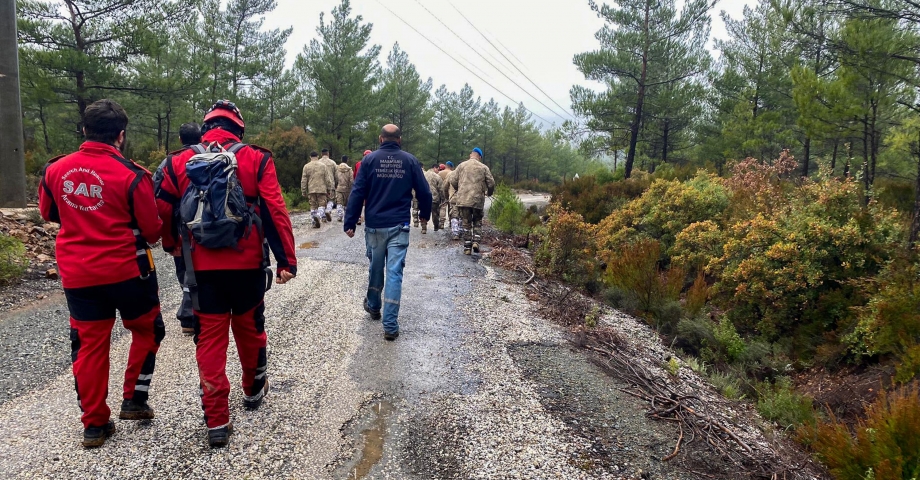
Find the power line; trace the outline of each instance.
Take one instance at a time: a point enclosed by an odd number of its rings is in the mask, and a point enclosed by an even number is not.
[[[528,91],[522,87],[515,81],[483,56],[476,48],[471,45],[462,37],[458,34],[449,26],[442,21],[423,4],[419,0],[415,0],[421,7],[459,39],[468,47],[473,51],[488,64],[516,86],[522,91],[539,103],[549,111],[555,115],[564,116],[555,111],[537,98]]]
[[[449,0],[448,2],[464,19],[464,20],[478,32],[482,38],[485,38],[488,43],[497,51],[523,76],[535,87],[548,98],[557,106],[565,112],[569,117],[574,118],[571,114],[569,114],[567,109],[559,104],[518,67],[499,49],[495,46],[489,38],[481,31],[452,3]],[[514,56],[509,49],[509,53]],[[519,60],[518,61],[523,64],[524,63]]]
[[[509,100],[514,104],[523,106],[522,102],[518,102],[490,83],[485,80],[470,68],[462,63],[436,43],[434,42],[405,20],[390,9],[379,0],[376,2],[398,19],[455,62],[466,70],[475,77]],[[523,108],[538,118],[549,124],[554,123],[547,120],[526,107],[525,105]]]

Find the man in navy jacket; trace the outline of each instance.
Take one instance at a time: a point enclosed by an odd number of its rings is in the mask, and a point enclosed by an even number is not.
[[[344,231],[350,237],[354,237],[356,225],[364,205],[366,222],[365,231],[367,254],[370,264],[368,289],[364,307],[373,320],[380,320],[383,311],[384,338],[393,342],[399,335],[398,317],[400,302],[403,272],[410,234],[410,211],[414,189],[419,208],[419,218],[426,223],[430,218],[432,203],[432,195],[419,160],[409,153],[401,150],[401,132],[398,126],[390,124],[381,129],[379,149],[364,158],[349,198],[344,224]]]

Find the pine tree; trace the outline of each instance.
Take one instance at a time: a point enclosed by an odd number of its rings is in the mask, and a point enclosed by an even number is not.
[[[407,53],[396,43],[388,57],[387,66],[382,75],[382,81],[383,85],[380,92],[380,100],[382,115],[386,122],[398,125],[402,131],[402,148],[411,151],[426,143],[428,134],[427,127],[433,115],[428,105],[431,96],[432,78],[422,81],[415,67],[409,60]]]
[[[320,25],[316,28],[320,39],[313,39],[295,61],[295,71],[306,81],[304,115],[307,124],[316,136],[319,145],[331,149],[334,156],[355,150],[354,144],[360,137],[373,113],[378,110],[373,89],[377,85],[380,67],[377,59],[381,48],[376,45],[369,46],[372,24],[363,22],[363,16],[351,17],[350,0],[342,0],[341,4],[332,9],[330,22],[326,23],[324,14],[320,13]]]
[[[431,122],[432,134],[428,151],[428,156],[440,163],[451,161],[456,163],[464,157],[456,158],[455,154],[460,148],[460,113],[456,94],[448,91],[445,85],[441,85],[435,92],[432,104],[433,116]]]
[[[20,0],[17,5],[20,44],[35,50],[34,54],[25,56],[37,68],[61,80],[58,86],[65,100],[76,105],[80,120],[73,132],[79,133],[86,107],[96,99],[132,89],[120,86],[125,67],[131,57],[147,53],[153,47],[155,32],[160,31],[190,8],[190,1],[136,0],[114,2],[107,0]]]
[[[646,102],[656,87],[683,82],[705,71],[709,60],[704,44],[708,41],[710,19],[708,13],[712,3],[708,0],[690,0],[684,3],[682,11],[678,14],[674,0],[617,0],[614,6],[590,2],[591,7],[607,24],[596,34],[601,49],[576,55],[574,62],[587,79],[603,82],[608,88],[607,93],[589,95],[585,90],[573,89],[573,97],[576,101],[576,111],[590,117],[604,117],[614,112],[629,111],[628,125],[629,137],[625,175],[630,176],[636,156],[640,132],[647,119]],[[610,132],[612,138],[616,132]]]

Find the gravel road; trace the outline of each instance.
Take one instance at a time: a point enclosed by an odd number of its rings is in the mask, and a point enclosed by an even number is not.
[[[313,231],[304,215],[294,215],[300,264],[298,277],[287,285],[275,286],[265,298],[272,392],[259,412],[244,412],[237,382],[241,372],[232,351],[227,373],[232,380],[231,407],[235,431],[228,449],[208,450],[197,393],[197,372],[191,338],[183,337],[173,316],[179,296],[168,256],[158,256],[162,303],[168,331],[159,354],[150,400],[158,418],[143,422],[116,421],[118,431],[101,449],[85,450],[78,445],[82,432],[70,369],[66,306],[61,295],[53,295],[29,306],[0,312],[0,470],[5,478],[191,478],[418,479],[441,478],[687,478],[656,459],[669,450],[676,435],[669,424],[649,422],[635,403],[617,392],[615,384],[579,352],[570,349],[560,329],[538,316],[519,288],[500,281],[500,274],[476,259],[463,256],[457,243],[448,243],[441,231],[424,235],[413,229],[405,276],[398,342],[384,342],[380,324],[369,320],[361,307],[367,276],[363,238],[347,239],[338,222]],[[128,338],[118,325],[113,339],[110,405],[117,411]]]

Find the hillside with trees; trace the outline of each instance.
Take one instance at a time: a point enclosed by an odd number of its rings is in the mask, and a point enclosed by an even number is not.
[[[359,157],[362,151],[375,148],[380,125],[392,122],[402,126],[405,147],[427,163],[462,162],[476,144],[489,153],[484,160],[508,183],[558,182],[601,165],[583,154],[553,126],[537,122],[523,104],[505,106],[476,94],[468,85],[455,93],[419,72],[397,42],[388,52],[371,42],[373,24],[354,14],[348,0],[320,16],[316,39],[301,47],[287,45],[291,29],[265,29],[264,18],[278,3],[273,0],[150,0],[114,3],[100,0],[20,0],[18,4],[22,86],[28,169],[34,175],[49,157],[72,150],[81,143],[80,118],[87,104],[100,98],[112,98],[123,104],[132,117],[126,154],[145,165],[157,164],[169,151],[180,147],[177,131],[182,123],[199,120],[215,99],[229,98],[239,106],[247,123],[247,141],[285,150],[275,156],[282,169],[300,170],[312,149],[329,148],[333,156]],[[285,61],[289,47],[301,51],[289,67]],[[300,184],[291,177],[282,180],[284,188],[294,190]],[[288,137],[297,138],[296,148],[282,147]]]
[[[591,8],[604,23],[592,51],[573,52],[572,62],[586,80],[569,91],[575,119],[556,126],[538,122],[524,103],[508,105],[478,96],[468,84],[456,92],[415,66],[401,45],[373,45],[373,24],[353,13],[349,0],[322,14],[316,36],[308,45],[289,46],[290,29],[266,29],[263,22],[276,0],[18,0],[19,32],[27,168],[34,176],[47,159],[78,147],[82,113],[91,101],[113,97],[131,114],[126,155],[153,166],[178,145],[179,124],[198,120],[215,99],[229,98],[239,105],[247,122],[247,141],[272,149],[289,203],[297,204],[300,170],[312,149],[355,157],[375,146],[380,125],[394,122],[402,128],[405,147],[426,163],[460,162],[478,145],[498,181],[525,189],[554,189],[553,204],[543,219],[525,210],[510,188],[499,188],[493,222],[509,234],[523,235],[533,254],[535,275],[559,281],[617,309],[644,319],[685,361],[728,398],[754,404],[764,419],[789,432],[839,479],[920,479],[920,130],[920,3],[916,0],[758,0],[737,17],[721,12],[728,36],[712,38],[716,0],[587,0],[577,8]]]

